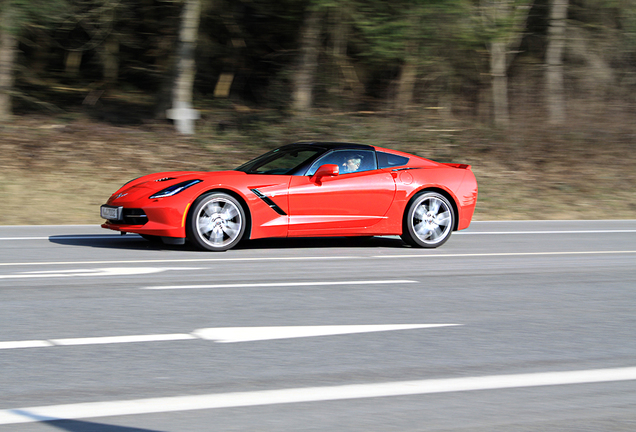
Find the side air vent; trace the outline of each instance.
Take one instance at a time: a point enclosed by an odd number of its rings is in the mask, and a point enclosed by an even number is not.
[[[160,179],[155,180],[155,182],[162,182],[172,180],[176,179],[175,178],[169,177],[165,177]]]
[[[264,202],[277,213],[282,216],[286,216],[286,213],[274,202],[272,200],[257,189],[250,189],[254,194]]]

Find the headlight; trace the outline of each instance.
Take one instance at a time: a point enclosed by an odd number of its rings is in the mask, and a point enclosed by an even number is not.
[[[149,197],[151,199],[153,199],[173,196],[194,185],[201,182],[202,180],[195,179],[197,180],[190,180],[179,183],[171,186]]]

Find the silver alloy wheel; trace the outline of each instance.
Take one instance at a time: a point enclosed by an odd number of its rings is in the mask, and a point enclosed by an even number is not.
[[[245,230],[245,214],[240,204],[235,198],[223,193],[214,193],[203,197],[195,204],[191,218],[191,232],[193,239],[200,246],[205,249],[221,251],[229,249],[239,242]]]
[[[424,247],[437,247],[444,243],[449,237],[452,231],[454,222],[454,213],[449,201],[442,195],[436,192],[428,192],[420,195],[413,201],[407,213],[405,223],[405,232],[403,235],[403,239],[412,245]]]

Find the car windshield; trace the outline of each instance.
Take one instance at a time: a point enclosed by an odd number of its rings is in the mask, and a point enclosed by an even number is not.
[[[325,152],[325,148],[303,145],[305,146],[286,146],[273,150],[250,161],[234,169],[250,174],[290,175],[303,175],[310,164],[314,160],[320,155]]]

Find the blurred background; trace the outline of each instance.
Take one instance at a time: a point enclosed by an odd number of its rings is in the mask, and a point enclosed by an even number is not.
[[[481,187],[475,219],[636,219],[636,3],[632,0],[25,0],[0,0],[0,225],[99,223],[99,207],[123,182],[156,171],[230,169],[271,148],[301,140],[332,140],[362,142],[411,152],[437,161],[471,163]]]

